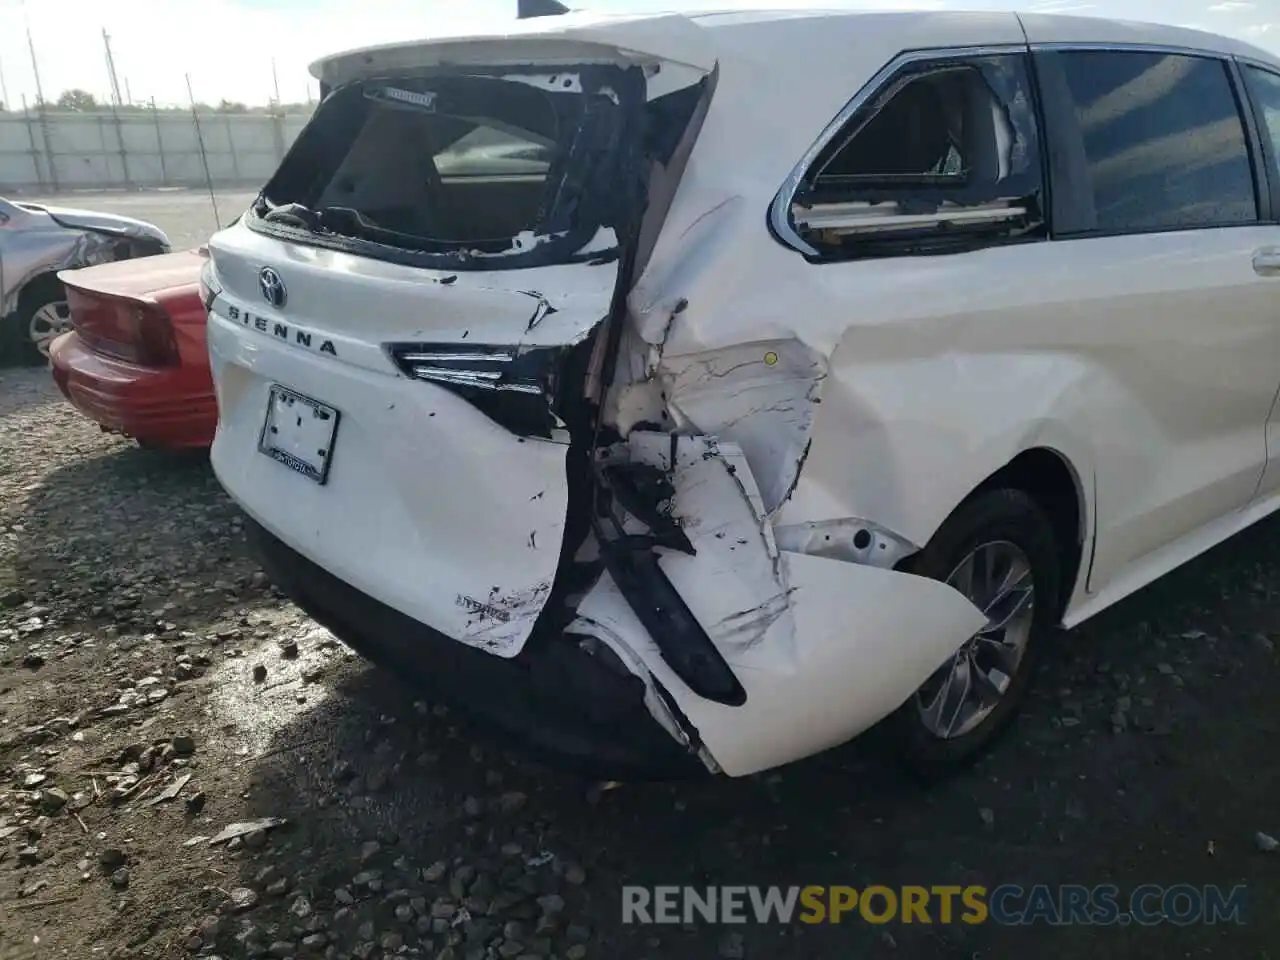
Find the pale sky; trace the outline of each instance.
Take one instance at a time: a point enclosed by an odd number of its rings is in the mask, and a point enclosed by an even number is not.
[[[108,30],[123,93],[126,82],[135,102],[186,103],[185,73],[190,73],[197,99],[208,102],[226,99],[261,104],[273,95],[271,59],[275,59],[281,99],[288,101],[306,100],[310,79],[305,69],[312,60],[350,47],[405,39],[515,17],[516,0],[131,0],[0,0],[0,72],[10,105],[20,106],[22,96],[34,103],[36,86],[25,40],[25,24],[30,23],[45,97],[52,100],[64,89],[79,86],[107,100],[109,85],[101,31]],[[570,0],[569,7],[606,12],[747,7],[978,8],[1072,13],[1172,23],[1233,35],[1280,53],[1280,0],[912,0]]]

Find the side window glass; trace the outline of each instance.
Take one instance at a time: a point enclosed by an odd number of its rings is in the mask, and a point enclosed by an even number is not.
[[[1256,67],[1246,66],[1245,71],[1253,94],[1262,115],[1263,125],[1262,136],[1271,142],[1271,159],[1274,175],[1280,178],[1280,74],[1270,72]]]
[[[1224,226],[1257,222],[1258,210],[1253,169],[1243,121],[1226,63],[1212,58],[1131,51],[1067,51],[1051,55],[1078,128],[1084,168],[1071,177],[1084,201],[1093,207],[1075,229],[1085,232],[1118,233]]]
[[[817,158],[797,188],[790,213],[797,233],[823,256],[838,259],[955,252],[1043,234],[1040,152],[1025,58],[1021,55],[1000,55],[909,65],[866,104]]]

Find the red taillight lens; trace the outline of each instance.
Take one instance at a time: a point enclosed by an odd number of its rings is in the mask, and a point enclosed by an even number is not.
[[[67,292],[72,321],[78,336],[94,351],[118,359],[145,366],[170,366],[179,364],[179,356],[171,320],[167,312],[157,304],[68,287]]]

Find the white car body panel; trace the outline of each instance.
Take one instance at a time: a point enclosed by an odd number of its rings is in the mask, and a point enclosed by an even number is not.
[[[214,470],[238,475],[232,487],[246,510],[304,554],[330,558],[324,565],[368,594],[465,642],[500,656],[517,654],[540,611],[556,571],[566,509],[564,444],[519,438],[494,424],[456,396],[431,385],[386,376],[389,365],[381,340],[424,338],[482,343],[509,340],[513,324],[530,346],[576,342],[599,321],[607,306],[617,271],[611,266],[584,269],[556,266],[510,273],[504,290],[489,273],[435,273],[319,249],[287,271],[290,295],[286,311],[250,298],[258,283],[257,268],[275,254],[269,239],[237,230],[235,254],[221,257],[219,271],[226,293],[210,315],[209,336],[222,424],[212,450]],[[269,384],[279,381],[342,412],[337,454],[327,486],[311,485],[264,457],[245,458],[219,439],[230,430],[238,437],[260,430]],[[371,513],[327,510],[336,490],[359,490]],[[272,504],[288,500],[310,520],[304,525],[272,523]],[[322,301],[308,276],[340,271],[348,282],[327,289]],[[555,312],[546,315],[540,298],[525,291],[540,287],[556,291]],[[431,543],[457,541],[471,544],[447,555],[431,549]],[[294,318],[324,316],[323,337]],[[431,317],[430,328],[395,322],[406,316]],[[421,591],[424,576],[442,587],[439,594]],[[426,571],[416,558],[435,557],[439,567]],[[436,495],[422,498],[416,483],[429,483]],[[342,377],[331,376],[334,362],[348,368]],[[307,353],[322,360],[313,366],[299,362]]]
[[[245,341],[232,322],[213,314],[208,331],[221,421],[212,451],[212,467],[246,512],[303,554],[323,557],[328,570],[384,603],[498,656],[512,656],[519,650],[550,589],[557,565],[566,507],[563,444],[521,439],[489,422],[458,397],[406,379],[381,384],[382,376],[351,367],[335,377],[331,367],[290,345],[265,338]],[[270,383],[282,381],[304,395],[336,407],[342,415],[328,484],[313,484],[262,455],[244,457],[227,439],[256,436],[262,429]],[[333,509],[334,496],[359,489],[361,510]],[[282,503],[297,517],[284,525],[276,519]],[[458,544],[445,554],[431,546],[440,541]],[[437,495],[421,497],[421,487],[429,485]],[[519,504],[519,512],[503,509],[503,504]]]
[[[680,14],[603,15],[596,13],[573,13],[561,16],[534,18],[513,22],[500,33],[437,35],[429,39],[364,47],[326,57],[312,64],[309,71],[319,80],[334,87],[352,79],[388,71],[413,70],[442,63],[485,64],[498,62],[579,61],[585,53],[589,59],[622,57],[652,60],[689,67],[704,73],[715,67],[717,56],[713,44],[695,22]]]
[[[624,436],[625,457],[671,474],[674,512],[697,552],[660,551],[660,565],[747,692],[734,707],[698,696],[678,677],[607,571],[578,603],[571,633],[599,638],[647,685],[649,709],[677,740],[688,736],[666,696],[694,729],[707,764],[738,777],[799,758],[851,738],[894,711],[985,622],[982,612],[950,586],[815,549],[813,530],[880,529],[887,551],[920,549],[973,489],[1027,451],[1051,452],[1070,476],[1079,503],[1078,555],[1062,623],[1073,626],[1280,505],[1280,474],[1267,464],[1280,430],[1270,417],[1280,386],[1280,280],[1263,278],[1250,265],[1256,249],[1280,244],[1280,226],[1266,225],[999,246],[958,254],[813,264],[761,226],[765,211],[819,133],[874,76],[905,50],[966,48],[1023,52],[1029,43],[1146,43],[1279,62],[1253,47],[1194,31],[1075,18],[981,14],[742,14],[545,18],[522,23],[507,35],[390,45],[324,59],[312,71],[330,87],[363,75],[449,62],[569,62],[587,55],[674,65],[679,82],[716,70],[718,88],[651,253],[629,291],[623,349],[606,419]],[[582,342],[606,314],[617,269],[582,265],[450,274],[280,243],[237,224],[210,242],[223,291],[210,312],[209,337],[221,419],[212,462],[221,481],[250,514],[284,542],[366,594],[461,641],[509,658],[521,653],[555,579],[567,509],[564,443],[517,438],[450,393],[399,374],[382,345],[405,339],[494,342],[549,346]],[[252,448],[272,381],[340,408],[344,421],[328,486],[308,485]],[[781,49],[804,49],[804,96],[790,83],[761,83]],[[279,269],[292,295],[279,316],[254,296],[258,269]],[[290,342],[303,317],[321,317],[336,357]],[[681,439],[645,428],[661,410]]]
[[[731,776],[747,776],[835,746],[865,731],[900,706],[986,619],[957,591],[939,582],[907,574],[800,554],[782,553],[782,569],[791,594],[796,639],[787,659],[764,666],[739,654],[728,657],[747,689],[747,702],[739,707],[725,706],[691,694],[672,671],[607,573],[578,607],[579,619],[569,629],[624,648],[641,660],[651,676],[670,691],[720,770]]]

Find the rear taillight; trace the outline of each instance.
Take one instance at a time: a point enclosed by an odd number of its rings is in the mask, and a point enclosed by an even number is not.
[[[209,251],[207,245],[199,248],[198,253],[204,260],[201,269],[199,281],[199,295],[206,312],[212,309],[213,301],[221,294],[222,289],[215,275]]]
[[[154,303],[67,287],[68,302],[74,327],[79,338],[95,352],[118,359],[145,366],[171,366],[179,364],[179,355],[170,316],[164,308]]]
[[[463,397],[496,422],[519,435],[553,438],[564,426],[554,411],[559,367],[564,348],[525,348],[503,345],[416,344],[394,344],[389,347],[390,354],[401,371],[411,377],[436,384]]]

